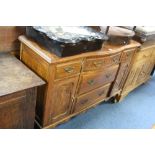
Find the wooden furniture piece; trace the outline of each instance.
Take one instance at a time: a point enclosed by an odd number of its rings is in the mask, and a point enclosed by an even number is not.
[[[20,43],[18,39],[18,35],[19,36],[23,34],[25,34],[25,29],[26,31],[25,27],[21,26],[0,26],[0,52],[11,52],[18,57],[19,57]]]
[[[126,96],[133,90],[139,86],[145,83],[151,78],[151,74],[153,74],[153,70],[155,65],[155,31],[154,32],[150,32],[153,30],[152,26],[151,29],[147,35],[147,31],[146,32],[141,32],[141,29],[144,29],[144,27],[142,27],[137,30],[136,35],[134,38],[142,44],[140,49],[136,52],[134,57],[131,69],[125,83],[124,84],[122,91],[120,95],[116,96],[116,101],[120,101]],[[147,30],[148,30],[149,27],[147,27]],[[155,27],[154,29],[155,30]]]
[[[12,55],[7,53],[0,53],[0,128],[8,128],[12,129],[17,128],[34,128],[35,109],[36,103],[36,94],[37,90],[36,87],[41,85],[44,84],[43,80],[42,80],[36,75],[31,71],[16,58]]]
[[[30,68],[47,82],[47,86],[38,88],[37,102],[36,115],[36,123],[42,128],[51,128],[65,121],[81,112],[86,110],[98,104],[102,101],[109,99],[110,97],[120,93],[123,83],[129,71],[132,58],[135,52],[140,45],[140,44],[132,40],[129,45],[119,46],[109,45],[107,44],[103,46],[101,50],[93,52],[80,54],[78,55],[62,58],[60,58],[46,50],[40,45],[24,36],[20,36],[19,39],[21,43],[20,59]]]

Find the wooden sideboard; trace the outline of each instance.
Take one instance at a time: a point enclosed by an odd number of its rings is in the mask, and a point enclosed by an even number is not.
[[[24,36],[20,36],[19,39],[21,41],[20,56],[21,61],[23,62],[43,79],[47,82],[47,86],[39,87],[38,90],[37,97],[36,118],[36,122],[40,128],[52,128],[59,124],[84,111],[98,104],[102,101],[106,100],[113,96],[120,94],[123,85],[127,77],[132,61],[132,59],[135,53],[140,46],[140,44],[135,41],[131,41],[130,45],[118,46],[113,46],[108,44],[108,43],[103,46],[101,50],[93,52],[80,54],[78,55],[62,58],[60,58],[46,50],[40,45]]]
[[[5,128],[13,129],[22,128],[26,129],[27,128],[34,128],[35,113],[36,99],[37,88],[36,87],[44,84],[44,81],[42,80],[16,58],[12,55],[8,53],[0,53],[0,128],[4,129]]]
[[[121,94],[116,96],[116,101],[120,101],[126,96],[133,90],[139,86],[147,82],[151,77],[151,72],[153,71],[155,64],[155,44],[150,44],[152,45],[146,44],[148,45],[142,45],[140,49],[136,51],[133,61],[132,66],[126,81],[125,81]]]

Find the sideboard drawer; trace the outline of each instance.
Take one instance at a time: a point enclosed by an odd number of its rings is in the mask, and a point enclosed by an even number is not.
[[[79,95],[87,92],[101,86],[114,81],[118,68],[119,65],[115,65],[115,66],[108,68],[107,69],[102,71],[103,72],[96,72],[88,73],[84,73],[81,75],[79,87],[78,92]]]
[[[130,61],[134,53],[135,49],[130,49],[123,51],[121,59],[122,62],[125,62]]]
[[[80,73],[81,67],[81,61],[74,61],[65,63],[57,64],[56,69],[56,74],[55,79],[58,79],[66,77]]]
[[[108,66],[119,64],[120,60],[120,54],[115,54],[117,55],[108,56],[100,58],[99,57],[95,58],[87,58],[84,63],[83,71],[90,71],[94,70],[101,69]]]
[[[136,58],[137,62],[139,60],[143,60],[149,58],[150,60],[153,52],[153,48],[149,48],[145,50],[143,50],[137,53]]]
[[[89,93],[82,95],[78,97],[76,102],[74,112],[77,112],[91,105],[92,104],[94,104],[96,100],[101,100],[107,97],[110,86],[110,84],[108,84],[104,85],[104,86],[94,90]]]

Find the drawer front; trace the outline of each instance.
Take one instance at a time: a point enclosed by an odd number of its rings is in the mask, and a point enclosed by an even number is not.
[[[29,48],[23,45],[23,50],[21,56],[21,58],[22,62],[23,62],[31,69],[36,73],[42,78],[47,81],[49,80],[49,73],[48,68],[49,70],[49,64],[38,55]]]
[[[124,62],[131,61],[133,55],[135,50],[137,49],[128,49],[130,50],[125,50],[122,54],[121,58],[121,62]]]
[[[74,61],[76,62],[71,62],[59,64],[57,64],[56,69],[56,74],[55,79],[58,79],[66,77],[80,73],[81,67],[81,61]]]
[[[84,63],[83,71],[86,72],[84,71],[89,71],[101,69],[108,66],[119,64],[120,60],[120,54],[116,54],[118,55],[109,56],[100,58],[87,58]]]
[[[153,50],[153,48],[148,48],[150,49],[143,49],[137,53],[136,58],[137,61],[142,60],[149,58],[153,57],[152,56]]]
[[[83,109],[88,107],[89,106],[96,103],[94,102],[97,100],[99,101],[105,99],[107,97],[110,86],[110,84],[108,84],[104,86],[94,90],[89,93],[82,95],[78,97],[76,102],[74,112],[77,112]]]
[[[118,68],[119,65],[116,65],[112,67],[107,68],[109,69],[104,70],[101,72],[85,73],[84,73],[81,75],[79,87],[78,92],[79,95],[85,93],[87,93],[89,91],[106,84],[114,81]]]

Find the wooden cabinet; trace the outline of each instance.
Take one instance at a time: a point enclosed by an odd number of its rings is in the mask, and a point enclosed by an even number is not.
[[[135,36],[132,38],[135,40],[140,43],[141,43],[141,47],[135,52],[134,57],[131,63],[132,63],[127,77],[121,91],[119,96],[118,94],[115,98],[116,101],[120,101],[133,90],[139,86],[145,83],[150,79],[153,72],[153,69],[155,65],[155,32],[153,27],[137,26],[136,26],[134,30],[135,32]]]
[[[59,79],[64,78],[70,76],[76,75],[76,74],[80,73],[81,67],[81,61],[79,60],[80,61],[76,61],[72,62],[74,61],[58,64],[56,66],[56,72],[55,79]]]
[[[135,53],[134,60],[133,60],[131,69],[124,84],[123,89],[120,95],[116,97],[116,100],[119,101],[123,99],[127,94],[136,88],[150,79],[151,75],[150,75],[152,70],[153,70],[155,62],[155,45],[148,46],[142,47]]]
[[[121,79],[128,74],[130,67],[130,63],[134,53],[140,44],[132,40],[129,45],[119,46],[113,46],[108,44],[108,43],[103,46],[101,50],[93,52],[80,54],[78,55],[62,58],[58,57],[52,53],[46,50],[40,45],[24,36],[20,36],[19,39],[21,42],[21,60],[30,68],[37,74],[42,78],[46,80],[47,84],[46,87],[39,87],[37,95],[36,122],[40,128],[51,128],[86,110],[115,95],[122,90],[123,81]],[[116,89],[112,89],[114,85]],[[113,93],[110,92],[113,90]],[[116,86],[117,84],[120,86]]]
[[[106,68],[110,66],[119,64],[120,62],[120,55],[122,54],[118,53],[120,54],[116,54],[111,56],[106,56],[102,57],[104,56],[89,58],[87,58],[84,63],[83,70],[84,72],[87,71],[97,70]]]
[[[23,129],[30,128],[34,128],[35,115],[36,99],[36,95],[37,91],[36,87],[44,84],[44,82],[31,71],[12,55],[7,53],[1,53],[0,56],[0,128],[16,129],[23,128]]]
[[[123,85],[126,78],[128,74],[130,64],[128,63],[122,63],[120,66],[117,76],[117,78],[116,78],[111,91],[110,94],[110,96],[112,96],[118,92],[119,94],[120,89],[121,91],[122,85]]]

